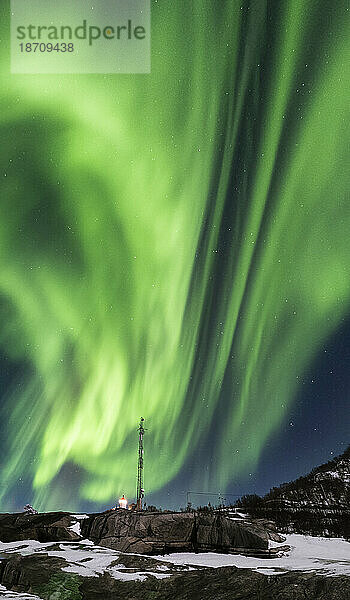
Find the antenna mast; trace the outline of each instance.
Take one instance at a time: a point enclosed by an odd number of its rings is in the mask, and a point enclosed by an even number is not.
[[[143,456],[144,452],[143,447],[143,437],[145,430],[143,425],[144,423],[144,418],[141,417],[139,426],[138,430],[139,434],[138,457],[138,461],[137,484],[137,497],[136,510],[142,510],[142,501],[144,497],[143,480]]]

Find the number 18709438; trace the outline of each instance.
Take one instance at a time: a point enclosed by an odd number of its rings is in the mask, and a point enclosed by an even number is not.
[[[63,42],[54,44],[50,43],[28,42],[26,43],[20,43],[19,46],[21,52],[74,52],[74,43],[67,43]]]

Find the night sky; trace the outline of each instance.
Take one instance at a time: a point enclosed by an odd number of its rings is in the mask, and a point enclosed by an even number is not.
[[[0,510],[20,510],[28,501],[41,510],[95,510],[112,506],[120,494],[135,496],[137,465],[137,427],[140,416],[145,417],[145,478],[146,502],[172,508],[186,505],[186,491],[209,493],[190,497],[195,504],[213,501],[219,492],[228,500],[245,493],[265,493],[272,486],[295,478],[344,451],[348,444],[350,375],[350,171],[349,167],[350,11],[349,1],[261,0],[152,0],[152,73],[148,75],[10,75],[9,70],[9,1],[1,4],[0,158],[0,435],[1,453]]]

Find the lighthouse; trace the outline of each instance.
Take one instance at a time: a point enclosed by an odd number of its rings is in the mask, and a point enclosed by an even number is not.
[[[123,495],[120,499],[119,497],[119,508],[123,509],[127,509],[127,506],[128,502],[124,495],[123,493]]]

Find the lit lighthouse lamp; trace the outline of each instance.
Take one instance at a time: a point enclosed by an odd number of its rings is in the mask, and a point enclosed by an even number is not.
[[[128,502],[124,495],[119,499],[119,508],[126,509],[127,507]]]

